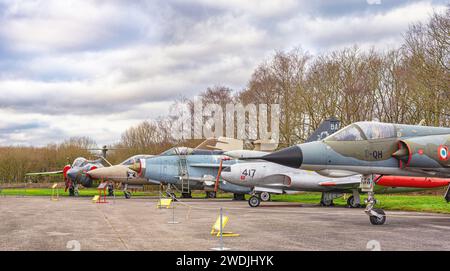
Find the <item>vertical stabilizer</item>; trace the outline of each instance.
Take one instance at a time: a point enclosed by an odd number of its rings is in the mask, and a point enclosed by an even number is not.
[[[317,141],[321,140],[334,133],[340,129],[340,120],[334,117],[327,119],[320,124],[316,131],[314,131],[306,141],[306,143],[309,142]]]

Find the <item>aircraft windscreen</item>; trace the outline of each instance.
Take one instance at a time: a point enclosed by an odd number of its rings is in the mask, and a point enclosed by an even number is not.
[[[132,165],[139,161],[139,159],[145,159],[153,156],[151,155],[137,155],[135,156],[134,156],[130,158],[129,158],[121,163],[121,165]]]
[[[133,165],[135,163],[136,159],[134,157],[129,159],[128,159],[121,163],[121,165]]]
[[[160,154],[162,156],[179,155],[187,155],[191,154],[193,149],[185,147],[174,147]]]
[[[394,125],[390,124],[375,122],[360,122],[355,125],[359,126],[365,135],[367,139],[371,140],[372,139],[378,139],[391,138],[395,137],[395,129]]]
[[[332,135],[328,138],[325,140],[336,141],[358,141],[365,140],[365,139],[361,133],[361,132],[355,125],[351,125],[346,127]]]
[[[75,160],[72,166],[73,167],[82,167],[85,163],[87,160],[84,158],[79,158],[75,159]]]

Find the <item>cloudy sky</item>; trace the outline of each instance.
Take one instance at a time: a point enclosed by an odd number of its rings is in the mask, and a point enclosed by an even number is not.
[[[122,132],[131,125],[166,114],[172,101],[181,95],[190,97],[210,86],[221,84],[237,89],[244,89],[254,68],[277,50],[287,50],[299,46],[313,54],[324,52],[355,44],[363,48],[375,47],[381,49],[396,47],[402,41],[402,35],[411,23],[427,20],[432,12],[442,10],[449,1],[441,0],[423,1],[383,0],[300,1],[290,0],[168,0],[154,1],[89,0],[83,1],[61,0],[0,0],[0,145],[30,145],[41,146],[53,142],[60,142],[71,136],[90,136],[100,144],[108,144],[118,141]]]

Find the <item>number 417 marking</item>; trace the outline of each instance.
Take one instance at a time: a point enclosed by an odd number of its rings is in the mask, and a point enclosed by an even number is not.
[[[256,170],[257,169],[245,169],[242,173],[243,176],[254,177]]]

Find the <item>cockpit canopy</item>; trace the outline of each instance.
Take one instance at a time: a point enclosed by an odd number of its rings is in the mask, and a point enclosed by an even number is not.
[[[357,122],[346,127],[326,138],[325,141],[355,141],[370,140],[390,138],[394,138],[396,134],[394,125],[385,123],[373,122]]]
[[[129,158],[121,163],[121,165],[126,165],[124,166],[132,165],[139,161],[139,159],[146,159],[153,156],[154,155],[136,155],[134,156]]]
[[[87,159],[83,158],[84,157],[80,157],[76,159],[75,159],[73,163],[72,167],[81,167],[85,165],[87,163]]]
[[[192,153],[193,151],[193,149],[192,148],[184,147],[174,147],[160,154],[160,156],[180,155],[188,155]]]

